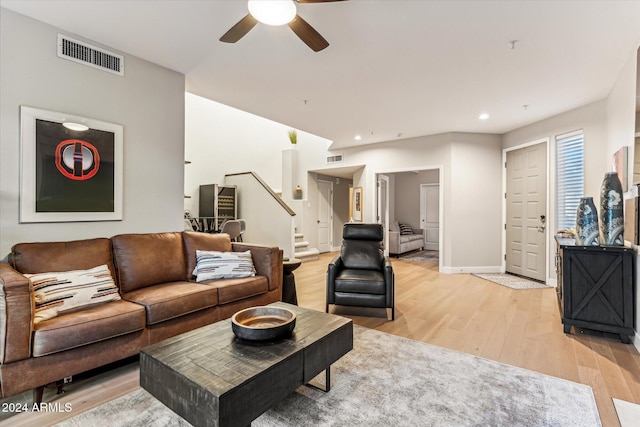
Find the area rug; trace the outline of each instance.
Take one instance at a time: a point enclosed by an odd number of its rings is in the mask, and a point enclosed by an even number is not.
[[[574,426],[578,427],[601,426],[592,390],[588,386],[553,377],[354,325],[354,349],[332,366],[331,391],[327,393],[302,386],[276,406],[253,421],[252,427],[301,426],[518,426]],[[145,391],[140,389],[63,422],[59,426],[188,426],[186,422]]]
[[[402,255],[398,258],[407,260],[428,261],[438,261],[439,257],[439,251],[435,250],[422,250],[418,251],[414,251],[409,253],[405,255]]]
[[[637,427],[640,420],[640,405],[622,400],[614,398],[612,398],[620,423],[621,427]]]
[[[553,286],[549,286],[544,283],[539,282],[515,275],[507,273],[495,273],[485,274],[475,273],[472,275],[513,289],[533,289],[550,288]]]

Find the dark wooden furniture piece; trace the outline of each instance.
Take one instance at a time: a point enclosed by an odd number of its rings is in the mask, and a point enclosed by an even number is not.
[[[291,304],[297,305],[297,294],[294,273],[293,275],[293,271],[300,267],[302,261],[294,258],[283,261],[283,291],[282,301]]]
[[[237,339],[233,334],[230,320],[224,320],[172,338],[143,349],[140,356],[140,383],[142,387],[194,426],[246,426],[301,385],[306,384],[321,372],[326,371],[326,392],[330,387],[330,365],[353,348],[353,325],[350,319],[303,308],[280,302],[271,305],[288,308],[297,315],[296,326],[291,337],[269,344],[247,342]]]
[[[634,331],[634,314],[635,310],[633,250],[622,246],[576,246],[574,240],[556,236],[557,248],[557,273],[558,281],[557,288],[558,300],[565,333],[569,333],[572,326],[616,334],[619,334],[622,342],[629,343]]]

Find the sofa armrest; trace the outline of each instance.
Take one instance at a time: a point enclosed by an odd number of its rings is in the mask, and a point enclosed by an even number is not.
[[[282,287],[283,267],[283,252],[278,246],[271,246],[233,242],[232,249],[235,252],[243,252],[249,250],[251,253],[255,269],[256,269],[256,274],[267,277],[270,291]]]
[[[30,358],[31,352],[32,316],[33,305],[29,280],[23,275],[3,261],[0,265],[0,362],[4,364]]]
[[[390,258],[385,255],[383,263],[383,273],[385,278],[386,288],[386,299],[387,307],[394,307],[394,293],[395,295],[394,286],[394,273],[391,262]]]
[[[394,254],[399,253],[400,244],[399,233],[398,231],[389,231],[388,240],[389,248],[389,252]]]
[[[342,261],[340,256],[337,256],[332,259],[328,265],[326,276],[326,304],[334,304],[335,298],[335,280],[339,271],[343,268]]]

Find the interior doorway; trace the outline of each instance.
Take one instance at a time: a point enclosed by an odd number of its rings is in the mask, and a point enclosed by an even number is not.
[[[333,181],[317,180],[318,198],[318,209],[317,220],[318,242],[318,251],[321,253],[332,251],[333,241],[332,234],[333,226],[332,220],[333,218]]]
[[[426,237],[425,229],[428,217],[430,233],[429,238],[432,248],[437,251],[436,255],[439,260],[439,269],[441,270],[443,263],[443,237],[444,229],[443,202],[444,192],[442,180],[443,176],[443,168],[440,164],[417,169],[384,171],[374,172],[374,180],[372,184],[377,187],[375,204],[376,222],[382,223],[382,207],[385,202],[380,194],[380,189],[384,184],[377,186],[383,176],[387,179],[386,203],[389,209],[384,211],[386,216],[385,235],[388,236],[390,230],[398,231],[397,227],[401,223],[410,225],[414,229],[423,229],[422,234]],[[427,204],[422,199],[422,185],[432,185],[431,189],[436,191],[429,192],[429,198],[436,198],[429,205],[438,212],[430,211],[429,215],[423,214],[423,208]],[[407,252],[399,253],[399,257],[416,255],[421,256],[417,250],[408,248]],[[385,247],[389,241],[387,236]]]

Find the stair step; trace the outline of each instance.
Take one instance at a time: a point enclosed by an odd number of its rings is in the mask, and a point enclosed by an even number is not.
[[[301,242],[296,242],[295,241],[294,246],[297,250],[297,248],[303,248],[308,246],[310,242],[304,241]]]
[[[300,259],[302,262],[314,260],[317,260],[319,255],[319,251],[317,249],[313,248],[305,251],[296,251],[295,254],[295,258]]]
[[[303,238],[304,236],[304,234],[302,233],[295,233],[295,238]]]

